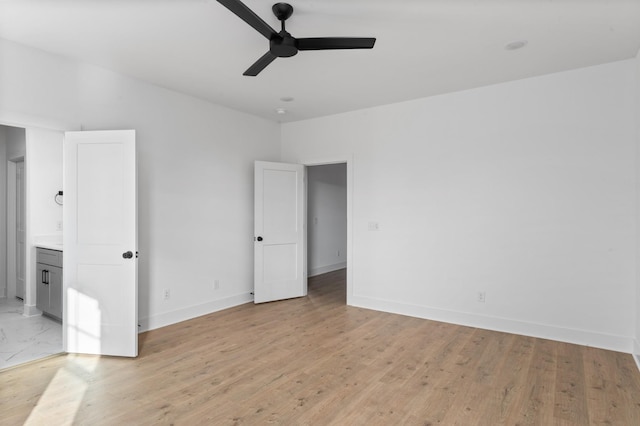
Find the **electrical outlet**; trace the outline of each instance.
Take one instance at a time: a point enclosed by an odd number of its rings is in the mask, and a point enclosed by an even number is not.
[[[57,221],[57,223],[56,230],[59,231],[63,231],[63,222],[61,221]]]
[[[478,291],[477,297],[477,301],[480,303],[485,303],[486,295],[487,294],[483,291],[479,292]]]
[[[166,300],[170,299],[171,294],[170,293],[170,289],[165,289],[163,293],[163,297],[165,301]]]
[[[369,222],[368,226],[368,230],[371,231],[378,231],[379,229],[379,223],[377,222]]]
[[[218,279],[217,279],[215,280],[214,281],[214,287],[213,285],[214,290],[219,290],[220,286],[220,283]]]

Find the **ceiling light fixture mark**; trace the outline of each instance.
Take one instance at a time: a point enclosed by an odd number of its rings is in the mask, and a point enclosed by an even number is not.
[[[515,50],[520,49],[524,47],[528,44],[528,40],[519,40],[508,43],[504,46],[505,50]]]

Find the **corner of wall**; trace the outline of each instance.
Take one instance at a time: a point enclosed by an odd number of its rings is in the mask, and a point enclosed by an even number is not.
[[[636,147],[636,162],[635,166],[636,170],[636,252],[636,290],[635,319],[635,335],[633,353],[634,360],[640,370],[640,49],[635,58],[636,65],[635,82],[635,101]]]
[[[242,293],[237,295],[200,304],[154,315],[147,317],[139,318],[139,333],[145,332],[177,323],[237,306],[254,301],[251,293]]]
[[[5,130],[3,126],[0,126],[0,207],[0,234],[0,271],[7,271],[7,243],[7,209],[3,206],[7,206],[7,164]],[[6,298],[8,295],[8,278],[7,274],[3,273],[0,276],[0,298]]]

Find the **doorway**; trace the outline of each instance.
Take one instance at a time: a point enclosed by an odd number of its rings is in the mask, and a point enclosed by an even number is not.
[[[351,304],[353,297],[352,239],[353,196],[352,161],[346,158],[332,161],[289,163],[255,161],[254,204],[254,300],[256,304],[304,296],[308,294],[309,277],[315,277],[321,274],[342,271],[344,275],[346,304]]]
[[[326,274],[330,274],[347,268],[348,240],[348,218],[347,163],[310,165],[306,167],[307,185],[307,267],[308,277],[317,280]]]
[[[54,214],[62,214],[59,206],[48,206],[51,202],[49,185],[62,186],[61,166],[61,145],[59,164],[49,151],[52,147],[44,146],[34,137],[29,144],[27,135],[30,130],[20,127],[0,125],[0,150],[3,154],[3,169],[6,170],[0,177],[2,205],[2,226],[7,232],[1,234],[0,242],[3,270],[5,290],[0,297],[1,328],[4,334],[4,340],[0,356],[0,369],[6,368],[62,352],[62,324],[58,321],[42,315],[36,306],[34,285],[30,284],[29,265],[35,262],[33,245],[33,231],[41,238],[46,233],[49,238],[55,237],[53,228],[46,226],[47,221],[56,219]],[[27,213],[29,208],[38,210],[34,216]],[[29,193],[34,200],[29,203]],[[35,280],[31,272],[31,281]],[[59,166],[59,177],[56,171]]]
[[[1,233],[0,244],[4,250],[0,251],[2,258],[1,264],[6,272],[4,277],[5,289],[2,293],[2,297],[12,300],[16,298],[24,302],[25,295],[26,252],[25,239],[26,210],[25,196],[26,192],[25,169],[26,143],[26,132],[24,128],[4,126],[0,125],[0,149],[3,162],[1,169],[0,184],[3,209],[1,216],[5,233]]]

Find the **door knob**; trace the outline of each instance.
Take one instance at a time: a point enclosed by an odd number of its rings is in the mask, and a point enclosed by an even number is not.
[[[257,239],[257,241],[263,241],[263,238],[260,236],[258,236]]]
[[[124,253],[123,252],[122,257],[125,259],[129,259],[133,258],[133,253],[130,251],[128,251]]]

